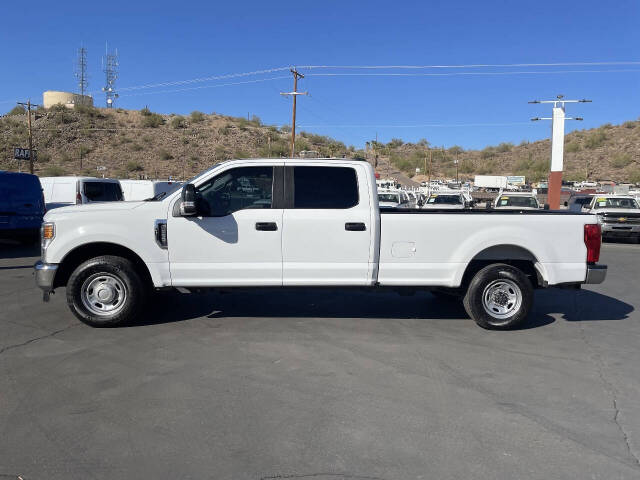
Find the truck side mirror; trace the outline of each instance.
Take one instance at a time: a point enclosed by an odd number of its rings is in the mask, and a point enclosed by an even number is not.
[[[180,216],[193,216],[197,214],[196,199],[195,186],[192,184],[185,184],[182,189],[181,197],[182,201],[180,205]]]
[[[547,203],[545,203],[543,207],[544,210],[550,210],[550,205]]]

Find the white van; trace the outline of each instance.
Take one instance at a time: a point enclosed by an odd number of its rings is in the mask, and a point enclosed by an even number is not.
[[[42,186],[47,210],[56,208],[66,206],[98,202],[119,201],[123,200],[122,190],[119,181],[115,179],[109,179],[90,177],[41,177],[40,182]]]
[[[125,201],[138,201],[152,198],[160,194],[169,192],[180,187],[184,182],[166,181],[140,180],[120,180],[121,185]]]

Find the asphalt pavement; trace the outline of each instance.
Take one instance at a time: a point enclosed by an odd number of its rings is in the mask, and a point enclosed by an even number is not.
[[[387,292],[325,290],[303,291],[249,291],[185,295],[173,293],[157,297],[151,314],[130,327],[96,330],[79,323],[67,309],[62,288],[45,304],[34,285],[31,267],[38,257],[38,250],[0,243],[0,479],[271,479],[289,478],[338,479],[640,479],[640,292],[640,245],[616,243],[603,246],[602,262],[610,266],[606,283],[576,291],[550,289],[536,292],[536,308],[523,329],[505,332],[484,331],[468,319],[458,302],[441,302],[425,291],[409,297]]]

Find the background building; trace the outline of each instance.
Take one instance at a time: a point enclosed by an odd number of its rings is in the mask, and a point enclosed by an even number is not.
[[[61,104],[69,108],[73,108],[77,104],[89,106],[93,106],[93,99],[91,96],[78,94],[69,92],[57,91],[45,91],[43,94],[43,105],[46,109],[58,104]]]

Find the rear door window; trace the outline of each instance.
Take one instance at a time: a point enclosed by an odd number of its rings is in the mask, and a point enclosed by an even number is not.
[[[357,177],[354,169],[349,167],[336,167],[294,166],[294,208],[299,209],[346,209],[356,206],[359,202]]]
[[[84,182],[83,190],[85,195],[89,201],[96,202],[121,201],[123,198],[121,189],[119,183],[101,182]]]

